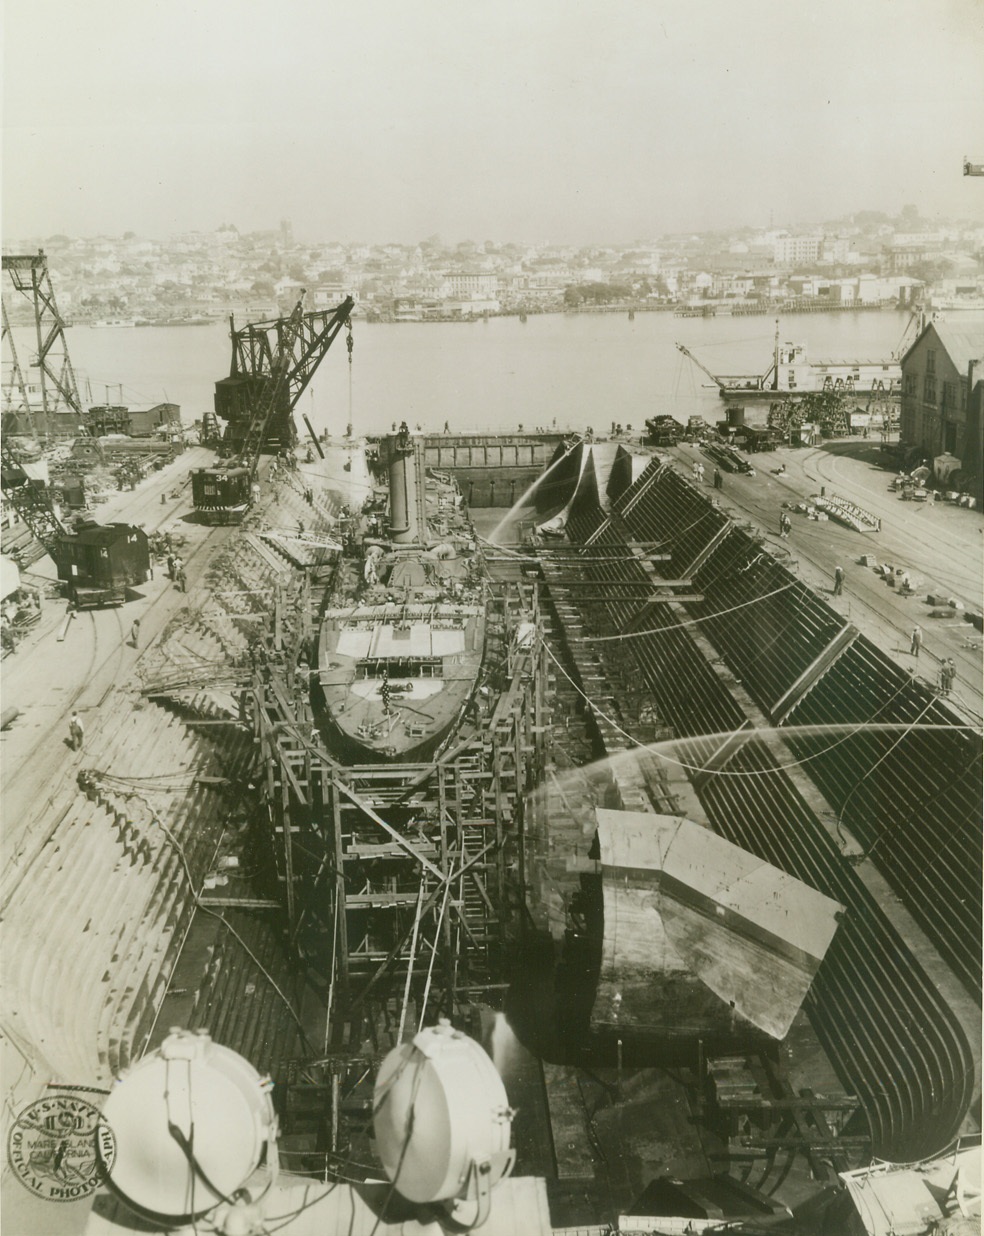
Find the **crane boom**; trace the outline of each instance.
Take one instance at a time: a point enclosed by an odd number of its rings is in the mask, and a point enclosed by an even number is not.
[[[260,400],[247,426],[246,434],[242,444],[243,463],[248,469],[251,483],[255,477],[262,447],[267,439],[268,428],[280,401],[281,393],[289,384],[295,345],[299,337],[302,319],[302,305],[300,301],[282,328],[279,347],[271,362],[270,373]]]
[[[340,330],[348,324],[354,301],[349,296],[332,311],[303,312],[301,299],[288,317],[231,329],[233,348],[230,376],[216,383],[215,413],[227,422],[219,452],[227,457],[225,467],[201,468],[192,475],[195,508],[203,518],[227,522],[241,519],[255,497],[254,483],[261,453],[293,446],[296,436],[292,411]]]
[[[59,539],[67,533],[65,528],[54,512],[46,487],[43,482],[33,480],[28,476],[5,439],[0,445],[2,456],[2,489],[4,500],[9,502],[35,537],[57,564],[58,560]]]
[[[334,309],[303,313],[300,300],[289,317],[249,324],[240,330],[230,330],[233,348],[230,376],[216,383],[215,413],[228,422],[223,441],[224,453],[239,455],[247,467],[253,468],[253,457],[267,446],[274,450],[293,445],[296,438],[292,415],[299,399],[340,330],[349,322],[354,301],[350,296]]]
[[[719,388],[726,389],[724,382],[707,368],[686,346],[681,343],[677,342],[675,347],[712,379]]]

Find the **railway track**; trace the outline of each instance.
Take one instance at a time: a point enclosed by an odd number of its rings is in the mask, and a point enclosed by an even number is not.
[[[837,443],[831,449],[790,450],[756,458],[760,466],[756,478],[728,475],[721,504],[736,521],[758,525],[770,545],[788,548],[798,565],[801,579],[819,592],[831,593],[833,569],[838,563],[848,569],[844,595],[830,602],[890,654],[934,684],[941,657],[952,657],[958,669],[955,701],[973,722],[984,712],[981,694],[982,639],[956,610],[951,624],[929,619],[924,600],[935,589],[979,608],[984,590],[984,519],[979,512],[902,502],[888,488],[892,475],[870,460],[837,453]],[[812,522],[794,514],[791,534],[787,542],[778,538],[778,518],[783,505],[800,503],[824,487],[856,502],[882,519],[881,532],[860,533],[832,522]],[[919,587],[914,596],[903,598],[871,570],[857,564],[864,552],[908,570]],[[914,623],[922,624],[926,638],[921,663],[909,658],[910,634]],[[689,474],[694,449],[680,446],[671,452],[684,476]],[[778,477],[771,470],[782,461],[787,471]]]
[[[116,690],[127,689],[133,670],[150,643],[175,610],[187,604],[187,598],[158,579],[145,586],[145,602],[131,601],[120,608],[76,612],[63,641],[57,641],[53,627],[32,647],[24,648],[4,666],[5,700],[21,708],[23,720],[3,735],[3,783],[4,823],[2,853],[8,877],[16,881],[38,845],[43,845],[54,800],[66,784],[66,762],[73,768],[83,756],[72,757],[64,743],[71,711],[79,711],[89,741],[98,728],[100,710],[105,708]],[[114,495],[113,509],[101,512],[101,518],[144,517],[144,526],[153,530],[176,519],[175,503],[159,503],[160,494],[182,484],[182,475],[154,473],[143,492]],[[183,552],[194,577],[210,554],[237,532],[234,527],[206,528]],[[140,617],[142,645],[133,651],[126,640],[134,617]],[[181,461],[184,467],[195,465],[194,453]]]

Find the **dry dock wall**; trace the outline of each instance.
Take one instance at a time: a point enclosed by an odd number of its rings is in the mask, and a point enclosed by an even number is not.
[[[687,739],[687,762],[706,769],[694,785],[714,831],[845,905],[846,914],[807,1000],[811,1021],[845,1085],[863,1100],[876,1155],[894,1159],[919,1158],[939,1151],[962,1125],[979,1085],[970,1024],[979,1025],[980,928],[981,750],[951,708],[853,629],[766,547],[657,458],[606,515],[584,492],[569,514],[571,540],[658,541],[671,555],[658,566],[663,578],[691,578],[702,599],[648,602],[640,625],[638,588],[649,576],[630,551],[585,568],[586,576],[607,589],[604,634],[624,631],[662,723]],[[810,777],[864,848],[863,862],[873,862],[974,999],[965,998],[953,982],[943,995],[943,975],[925,970],[817,812]],[[722,746],[722,738],[750,725],[748,741]],[[776,747],[769,723],[786,734],[793,752]]]
[[[511,508],[548,466],[557,447],[564,439],[560,433],[524,434],[448,434],[425,435],[425,463],[428,468],[448,471],[453,474],[468,506]]]

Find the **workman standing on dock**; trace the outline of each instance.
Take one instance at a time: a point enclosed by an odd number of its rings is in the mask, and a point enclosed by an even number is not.
[[[788,512],[782,511],[780,518],[780,535],[781,539],[787,539],[791,530],[791,520]]]
[[[84,729],[81,721],[78,716],[77,712],[73,712],[70,719],[69,728],[69,743],[73,751],[82,750],[84,735]]]
[[[911,641],[910,654],[915,657],[918,658],[923,639],[923,634],[919,625],[915,625],[911,634]]]
[[[834,577],[833,596],[841,595],[843,591],[844,575],[844,570],[839,564],[834,571]]]
[[[137,649],[140,631],[140,619],[134,619],[130,631],[130,639],[129,641],[132,647]]]
[[[715,467],[713,475],[713,484],[715,489],[719,490],[723,490],[723,477],[719,468]]]

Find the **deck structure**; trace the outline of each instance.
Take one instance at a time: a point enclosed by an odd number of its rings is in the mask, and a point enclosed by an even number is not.
[[[321,744],[306,688],[297,671],[297,652],[311,636],[305,620],[273,642],[270,656],[257,668],[250,691],[252,723],[259,747],[264,797],[269,813],[269,841],[292,941],[327,984],[329,1021],[346,1019],[348,1003],[390,990],[394,982],[419,1001],[418,1021],[429,1011],[452,1012],[501,980],[502,950],[517,920],[524,801],[539,777],[543,755],[541,644],[534,636],[538,622],[534,591],[520,583],[499,593],[490,607],[486,672],[493,683],[449,746],[424,763],[343,765]]]

